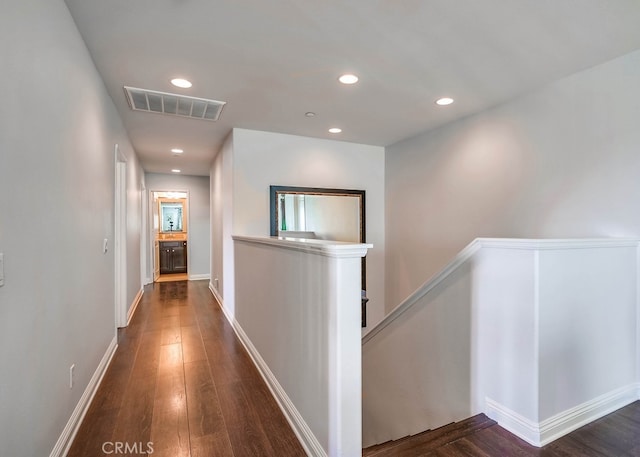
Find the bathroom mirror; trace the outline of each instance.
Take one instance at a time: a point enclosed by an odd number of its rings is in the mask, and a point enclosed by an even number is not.
[[[181,232],[185,231],[184,214],[184,202],[180,200],[172,200],[163,199],[159,202],[160,208],[160,218],[161,222],[160,226],[161,232]]]
[[[271,223],[270,232],[271,236],[278,236],[300,238],[310,238],[359,243],[366,243],[365,196],[365,190],[359,190],[278,186],[270,186],[270,215]],[[365,258],[362,258],[362,291],[366,290],[365,268],[366,268]]]

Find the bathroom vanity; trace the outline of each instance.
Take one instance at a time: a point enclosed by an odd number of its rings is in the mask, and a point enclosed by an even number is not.
[[[161,274],[187,273],[187,241],[175,240],[171,241],[159,241],[159,247],[160,273]]]

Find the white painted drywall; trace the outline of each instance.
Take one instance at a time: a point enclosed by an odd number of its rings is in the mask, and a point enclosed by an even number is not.
[[[477,239],[447,269],[450,273],[444,280],[428,281],[419,291],[416,299],[388,316],[380,327],[372,330],[363,340],[363,446],[367,446],[434,428],[483,412],[533,445],[544,444],[639,398],[637,368],[639,357],[637,342],[638,241],[610,239],[596,240],[549,240]]]
[[[469,264],[465,264],[405,313],[362,346],[363,398],[363,447],[414,434],[473,416],[471,400],[472,393],[471,364],[473,348],[471,342],[472,328],[471,269]]]
[[[127,157],[128,250],[132,253],[127,270],[128,297],[131,301],[140,288],[139,239],[141,170],[121,122],[69,13],[63,1],[25,0],[4,6],[0,19],[0,58],[2,68],[0,84],[3,88],[3,103],[0,114],[0,252],[4,252],[5,284],[0,289],[0,364],[2,368],[0,387],[0,451],[3,455],[24,456],[48,456],[61,434],[90,379],[115,336],[113,235],[114,209],[115,143]],[[75,363],[75,387],[69,389],[69,367]],[[109,239],[110,250],[103,255],[103,238]]]
[[[232,167],[233,163],[233,137],[231,133],[226,139],[221,149],[214,159],[210,170],[211,208],[211,278],[210,285],[224,301],[224,305],[233,313],[234,291],[234,261],[232,233],[233,175]]]
[[[531,249],[518,249],[517,239],[511,248],[482,248],[473,258],[471,293],[473,321],[473,354],[472,409],[475,413],[486,412],[485,396],[533,422],[538,422],[539,382],[539,346],[538,300],[537,261],[538,251]],[[507,239],[504,244],[510,245]]]
[[[270,226],[269,185],[355,189],[366,191],[366,242],[374,245],[367,255],[367,270],[368,320],[369,326],[377,322],[384,316],[384,263],[385,259],[384,198],[384,148],[359,144],[242,129],[233,129],[233,235],[269,236]],[[225,276],[230,275],[225,266]]]
[[[235,321],[241,328],[251,352],[279,397],[311,455],[337,457],[361,455],[361,338],[360,315],[360,283],[361,256],[366,253],[366,245],[313,240],[284,242],[276,240],[235,237],[236,278]]]
[[[637,125],[640,113],[640,50],[556,82],[503,105],[388,147],[386,153],[386,267],[387,311],[396,306],[424,281],[434,274],[475,237],[563,238],[578,237],[638,237],[640,233],[640,184],[637,173],[640,169],[640,130]]]
[[[540,251],[539,282],[540,376],[540,420],[544,420],[570,408],[620,388],[632,385],[640,380],[636,377],[635,366],[640,359],[636,346],[636,335],[637,329],[636,314],[638,310],[636,291],[638,286],[637,249],[622,247],[616,248],[557,250]]]
[[[159,174],[147,173],[145,177],[147,189],[151,192],[156,191],[189,191],[188,214],[188,275],[208,276],[210,272],[210,178],[201,176],[188,176],[176,174]]]
[[[142,199],[147,197],[143,193],[145,175],[142,167],[133,148],[128,139],[126,132],[122,131],[120,135],[122,143],[117,145],[127,158],[126,173],[126,214],[127,267],[127,282],[126,286],[127,292],[127,314],[135,301],[143,286],[143,280],[141,276],[143,248],[142,226],[144,217]]]

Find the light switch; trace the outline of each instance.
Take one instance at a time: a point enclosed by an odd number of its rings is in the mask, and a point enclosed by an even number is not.
[[[3,253],[0,253],[0,287],[4,285],[4,268]]]
[[[106,237],[103,241],[103,253],[107,253],[108,251],[108,240]]]

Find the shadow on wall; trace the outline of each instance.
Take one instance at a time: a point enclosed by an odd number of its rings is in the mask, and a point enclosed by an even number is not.
[[[471,351],[472,313],[471,266],[469,261],[450,275],[381,332],[363,344],[363,447],[414,434],[472,416],[472,355]]]

